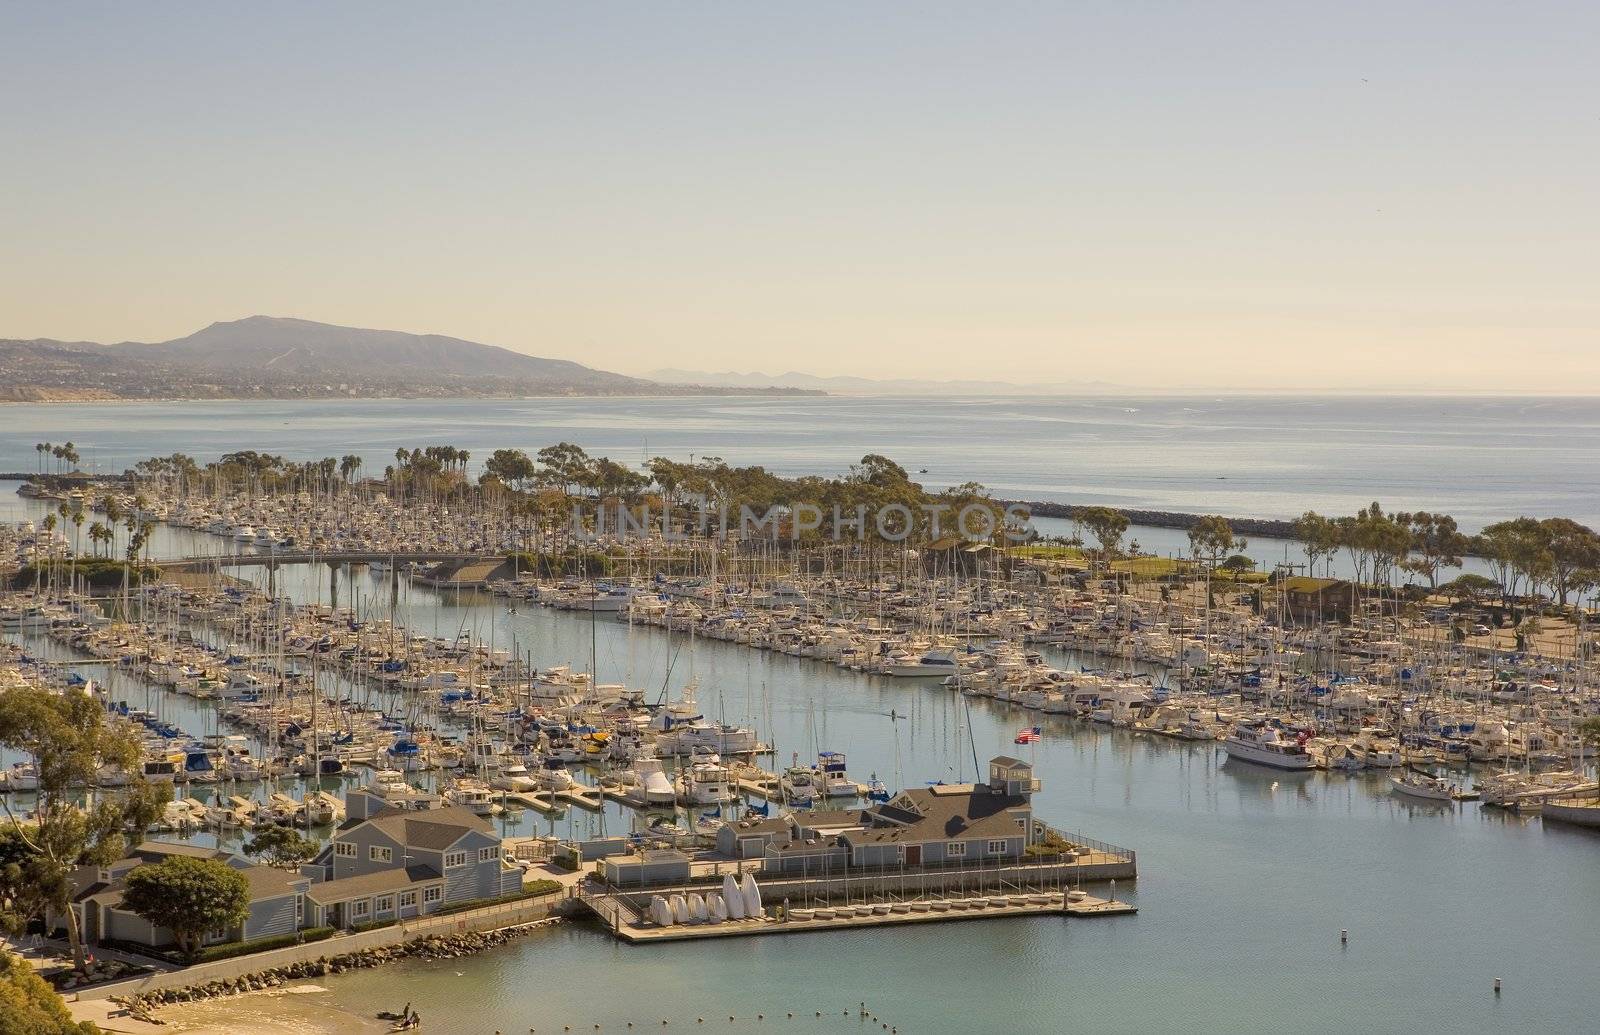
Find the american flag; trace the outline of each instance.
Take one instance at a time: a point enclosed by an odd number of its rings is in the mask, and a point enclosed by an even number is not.
[[[1025,727],[1019,730],[1015,738],[1014,743],[1019,744],[1029,744],[1037,742],[1043,738],[1039,727],[1035,726],[1033,727]]]

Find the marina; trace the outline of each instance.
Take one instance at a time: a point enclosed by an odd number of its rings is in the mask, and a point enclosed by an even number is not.
[[[0,4],[7,143],[0,338],[0,1035],[744,1035],[1374,1035],[1595,1032],[1600,1007],[1600,308],[1595,303],[1600,5],[1024,4],[310,4]]]
[[[1561,715],[1583,715],[1588,669],[1557,639],[1555,657],[1514,660],[1429,635],[1423,624],[1386,643],[1381,620],[1349,640],[1304,635],[1206,598],[989,577],[781,573],[758,557],[759,580],[733,568],[719,582],[693,570],[652,575],[644,557],[634,573],[601,579],[493,570],[464,585],[434,574],[462,556],[395,564],[326,563],[261,546],[268,563],[231,569],[215,562],[239,548],[214,532],[160,519],[150,533],[177,556],[206,557],[177,582],[9,606],[12,661],[50,684],[88,678],[107,697],[206,744],[216,779],[177,766],[176,830],[205,843],[239,844],[259,824],[301,821],[312,836],[350,788],[391,780],[409,796],[477,809],[518,851],[544,858],[616,842],[623,850],[591,862],[596,877],[678,852],[695,868],[731,865],[715,830],[824,807],[832,799],[870,809],[923,775],[958,789],[978,773],[976,753],[1010,752],[1070,782],[1041,781],[1045,814],[1138,844],[1141,862],[1172,836],[1143,826],[1129,839],[1124,810],[1107,811],[1073,774],[1119,757],[1164,770],[1162,796],[1201,778],[1252,794],[1253,810],[1287,791],[1309,803],[1336,794],[1352,803],[1393,802],[1398,815],[1458,837],[1468,808],[1577,832],[1582,823],[1538,815],[1540,802],[1586,794],[1585,751]],[[720,920],[702,884],[637,889],[605,882],[577,893],[602,937],[678,954],[757,934],[902,938],[959,917],[963,932],[998,924],[1151,922],[1150,889],[1173,885],[1170,875],[1127,869],[1020,876],[982,870],[965,889],[906,882],[906,875],[804,875],[785,903],[780,873],[761,874],[766,918]],[[1297,769],[1241,759],[1231,739],[1247,730],[1308,760]],[[679,893],[703,899],[706,919],[661,924],[651,902]],[[1338,679],[1286,661],[1286,648],[1335,662]],[[546,935],[514,950],[538,958]],[[11,794],[26,807],[26,773]],[[37,518],[50,502],[21,501]]]

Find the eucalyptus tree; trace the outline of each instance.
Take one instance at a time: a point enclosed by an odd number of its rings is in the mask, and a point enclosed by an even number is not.
[[[1411,537],[1411,555],[1399,564],[1403,570],[1427,577],[1431,590],[1438,590],[1439,576],[1441,568],[1462,568],[1464,555],[1470,547],[1470,538],[1460,531],[1454,518],[1448,514],[1420,512],[1396,514],[1394,520],[1407,529]]]
[[[1600,536],[1591,529],[1568,518],[1549,518],[1539,522],[1545,537],[1544,550],[1548,555],[1548,567],[1552,588],[1560,605],[1565,606],[1570,592],[1575,589],[1574,576],[1581,571],[1600,567]]]
[[[1324,560],[1333,556],[1341,546],[1339,529],[1332,519],[1309,510],[1293,522],[1293,536],[1300,543],[1307,560],[1307,575],[1314,575],[1318,560]]]
[[[65,917],[76,967],[82,971],[85,959],[77,915],[72,908],[70,873],[80,865],[102,866],[123,856],[130,838],[136,841],[161,814],[171,789],[135,778],[114,793],[95,791],[102,767],[137,774],[142,752],[139,738],[130,723],[114,721],[94,695],[74,691],[58,694],[42,687],[24,685],[0,691],[0,745],[27,757],[36,767],[38,786],[34,809],[26,823],[15,814],[4,795],[0,800],[13,833],[35,855],[43,906]]]
[[[1119,551],[1122,539],[1130,526],[1130,519],[1120,511],[1105,506],[1090,506],[1074,511],[1074,516],[1079,523],[1093,534],[1099,547],[1108,563],[1116,557]]]
[[[1500,585],[1503,603],[1509,607],[1525,580],[1530,594],[1536,590],[1538,583],[1547,572],[1550,561],[1548,532],[1537,519],[1523,516],[1487,525],[1473,543],[1474,549],[1488,561],[1492,573]]]
[[[1217,515],[1201,516],[1189,530],[1188,537],[1192,553],[1197,559],[1205,561],[1207,566],[1207,595],[1208,605],[1214,603],[1214,590],[1213,577],[1221,562],[1231,554],[1245,550],[1248,546],[1247,540],[1235,537],[1228,519]]]

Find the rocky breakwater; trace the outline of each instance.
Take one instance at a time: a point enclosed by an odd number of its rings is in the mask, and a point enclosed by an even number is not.
[[[557,922],[557,917],[491,931],[425,937],[394,945],[376,947],[273,967],[231,978],[225,978],[179,987],[157,989],[113,1000],[126,1008],[131,1016],[151,1021],[150,1011],[162,1006],[201,1001],[219,997],[277,988],[293,980],[322,977],[412,959],[430,960],[460,958],[503,945],[542,926]]]
[[[1118,508],[1110,508],[1128,518],[1132,525],[1186,530],[1195,526],[1202,515],[1190,513]],[[1236,534],[1291,540],[1295,538],[1294,522],[1290,520],[1228,517],[1229,525]],[[1010,501],[1007,505],[1026,508],[1032,516],[1076,520],[1086,506],[1045,501]]]

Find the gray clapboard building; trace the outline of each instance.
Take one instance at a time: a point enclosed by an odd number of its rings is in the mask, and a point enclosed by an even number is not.
[[[299,927],[311,878],[251,862],[226,851],[185,844],[147,841],[137,846],[129,855],[105,867],[82,867],[72,876],[76,887],[71,906],[77,914],[84,942],[90,945],[117,942],[154,948],[170,947],[176,941],[169,930],[151,923],[122,906],[125,879],[135,868],[177,856],[217,860],[239,871],[249,886],[248,914],[242,923],[207,933],[206,945],[242,940],[247,941],[294,933]]]
[[[305,926],[346,926],[423,915],[452,904],[510,894],[521,888],[521,870],[504,859],[500,837],[486,820],[466,808],[453,806],[427,809],[389,808],[343,822],[326,849],[301,871],[317,881],[306,893]]]
[[[989,779],[986,783],[930,786],[902,791],[889,801],[868,809],[793,813],[778,819],[726,826],[718,843],[723,853],[743,858],[761,857],[763,872],[787,875],[814,875],[844,868],[933,867],[1014,862],[1023,858],[1029,843],[1037,836],[1031,800],[1039,785],[1028,762],[1001,755],[989,762]]]

